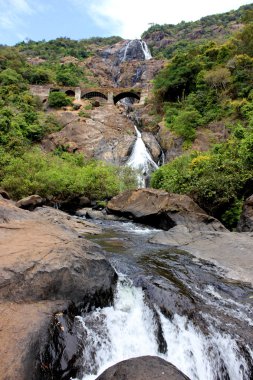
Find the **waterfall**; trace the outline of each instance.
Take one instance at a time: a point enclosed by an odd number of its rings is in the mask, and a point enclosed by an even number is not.
[[[127,53],[129,47],[132,41],[130,41],[126,44],[123,57],[122,61],[126,61]]]
[[[145,61],[146,60],[152,59],[152,56],[148,47],[145,41],[141,40],[140,39],[140,43],[145,57]]]
[[[137,128],[138,127],[134,126],[136,133],[137,137],[130,156],[127,162],[127,165],[139,171],[140,172],[139,183],[139,187],[145,187],[145,178],[146,178],[150,175],[152,171],[157,170],[158,166],[154,161],[151,156],[144,143],[140,132]]]
[[[124,51],[123,56],[121,62],[122,62],[133,59],[141,59],[139,56],[138,52],[140,52],[140,48],[145,60],[149,60],[153,57],[152,56],[148,47],[145,41],[141,40],[129,40],[131,41],[127,42],[124,48]],[[130,48],[132,44],[132,56],[130,53],[130,58],[127,58],[127,53]]]
[[[120,274],[114,302],[114,306],[98,309],[83,317],[77,317],[81,323],[85,332],[86,339],[83,359],[85,374],[82,380],[93,380],[107,368],[120,361],[130,358],[145,355],[154,355],[159,356],[175,365],[192,380],[250,380],[249,370],[246,361],[242,356],[238,345],[235,339],[214,329],[206,336],[185,317],[176,314],[172,319],[168,319],[157,309],[158,318],[145,302],[145,296],[141,288],[134,287],[129,279]],[[167,352],[163,354],[159,352],[157,333],[157,323],[160,323],[167,346]],[[249,355],[253,354],[248,350]]]

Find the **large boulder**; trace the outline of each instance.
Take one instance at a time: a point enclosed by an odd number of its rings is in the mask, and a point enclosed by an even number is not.
[[[189,380],[189,378],[180,371],[172,364],[158,357],[147,356],[140,357],[134,358],[120,362],[106,370],[96,379],[99,380],[134,380]]]
[[[251,195],[251,196],[247,198],[244,204],[243,209],[238,225],[237,230],[240,232],[252,232],[253,230],[253,195]]]
[[[0,355],[1,359],[0,374],[0,379],[13,380],[38,379],[59,378],[64,375],[75,377],[81,365],[78,353],[82,343],[77,337],[74,316],[81,313],[81,308],[88,309],[98,306],[102,307],[111,303],[116,276],[115,272],[105,259],[99,247],[83,238],[85,232],[92,233],[92,225],[85,221],[78,221],[60,211],[44,207],[31,212],[17,208],[13,203],[4,199],[0,199],[0,306],[1,319],[0,326]],[[93,231],[97,232],[94,225]]]
[[[44,199],[40,196],[36,194],[23,198],[16,202],[16,206],[20,208],[32,211],[33,210],[37,207],[43,205],[44,202],[45,204],[45,199]]]
[[[216,219],[207,215],[205,211],[198,206],[191,198],[185,195],[174,194],[161,190],[147,188],[147,189],[130,190],[120,194],[112,199],[107,206],[108,212],[128,217],[138,222],[146,224],[161,229],[168,230],[178,225],[183,225],[187,227],[190,232],[195,230],[206,231],[222,231],[227,229]]]

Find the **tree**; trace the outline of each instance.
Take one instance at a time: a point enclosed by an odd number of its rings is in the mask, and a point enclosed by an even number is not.
[[[49,95],[48,102],[49,106],[55,108],[59,108],[65,106],[71,105],[71,103],[72,103],[70,99],[65,93],[61,92],[51,92]]]
[[[204,80],[206,83],[217,91],[220,90],[225,90],[231,81],[231,75],[230,71],[226,68],[222,67],[219,67],[212,70],[208,71],[204,74]]]

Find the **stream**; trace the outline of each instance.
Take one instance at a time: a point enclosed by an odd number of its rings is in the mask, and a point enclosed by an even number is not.
[[[118,274],[118,281],[113,305],[76,317],[81,325],[85,335],[85,348],[83,354],[83,380],[93,380],[108,367],[122,360],[143,355],[156,355],[172,363],[192,380],[253,380],[253,313],[252,309],[253,297],[253,287],[226,278],[220,269],[212,264],[196,258],[186,252],[172,248],[148,243],[157,230],[130,222],[97,221],[103,228],[104,234],[90,238],[101,246]]]

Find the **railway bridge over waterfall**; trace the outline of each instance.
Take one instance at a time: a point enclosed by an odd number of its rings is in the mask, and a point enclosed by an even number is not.
[[[78,101],[82,99],[93,99],[91,98],[99,99],[102,103],[115,104],[119,101],[125,98],[129,98],[136,99],[140,104],[144,104],[145,99],[147,96],[147,90],[139,88],[120,88],[98,87],[89,87],[85,88],[81,87],[66,87],[51,85],[44,86],[40,85],[31,85],[30,88],[32,94],[38,96],[44,102],[46,102],[51,92],[64,92],[68,96]]]

